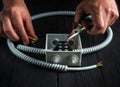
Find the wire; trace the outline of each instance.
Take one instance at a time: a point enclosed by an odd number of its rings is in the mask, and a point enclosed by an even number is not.
[[[74,30],[74,23],[72,23],[72,27],[71,36],[73,34]]]
[[[33,58],[24,54],[17,49],[15,47],[12,41],[8,39],[7,38],[7,43],[9,48],[13,54],[17,56],[19,58],[29,63],[37,65],[41,67],[55,70],[66,71],[77,71],[86,70],[93,69],[99,67],[104,65],[100,62],[94,65],[89,66],[85,67],[69,67],[65,65],[54,64],[48,63],[38,60],[35,58]],[[83,54],[90,53],[97,51],[103,48],[108,45],[111,41],[113,36],[113,33],[110,27],[108,27],[107,32],[108,35],[104,42],[101,43],[95,46],[82,49],[83,50],[78,49],[74,49],[73,51],[78,52],[83,52]],[[50,16],[61,15],[73,15],[74,17],[75,12],[67,11],[56,11],[54,12],[48,12],[39,14],[32,16],[32,20],[36,20],[36,19]],[[45,49],[41,50],[38,51],[42,51],[39,53],[43,54],[41,53],[45,54],[48,50],[44,50]],[[35,48],[34,49],[33,47],[32,52],[34,52]],[[26,48],[27,47],[24,47],[24,52]],[[40,47],[39,49],[41,49]]]
[[[39,40],[30,36],[27,37],[32,40],[36,41]]]
[[[97,67],[103,66],[102,61],[101,61],[97,63]]]
[[[71,41],[69,40],[77,36],[78,34],[79,36],[79,32],[80,33],[87,28],[84,27],[82,28],[78,29],[80,28],[75,29],[71,32],[74,32],[68,37],[67,42]]]

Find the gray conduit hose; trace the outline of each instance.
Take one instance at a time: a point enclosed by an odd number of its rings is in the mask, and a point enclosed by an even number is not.
[[[96,64],[98,65],[93,65],[85,67],[69,67],[66,65],[53,64],[44,62],[36,59],[24,54],[18,50],[19,48],[20,50],[36,53],[45,54],[46,52],[46,50],[44,49],[29,47],[24,46],[24,48],[22,45],[18,45],[17,47],[18,49],[15,48],[15,47],[12,41],[8,39],[7,42],[8,46],[12,53],[18,57],[19,58],[32,64],[38,65],[38,66],[51,69],[63,71],[76,71],[87,70],[96,68],[100,65]],[[111,42],[113,35],[113,33],[110,27],[107,29],[107,33],[108,35],[104,42],[102,42],[102,43],[92,47],[86,48],[85,47],[82,51],[83,54],[91,53],[99,50],[105,47]],[[39,14],[32,16],[32,20],[36,20],[36,19],[50,16],[61,15],[66,15],[70,16],[70,15],[74,16],[75,12],[69,11],[55,11],[53,12],[48,12]],[[82,50],[76,49],[73,51],[80,51]]]
[[[110,27],[109,27],[107,31],[107,35],[108,34],[106,39],[101,43],[95,46],[89,47],[87,48],[83,48],[82,51],[78,49],[74,49],[73,51],[78,52],[82,52],[82,54],[86,54],[94,52],[102,49],[108,45],[111,41],[113,37],[113,33]],[[44,49],[43,49],[32,47],[21,45],[20,44],[17,46],[17,50],[18,48],[19,50],[28,52],[32,53],[45,54],[46,50]]]

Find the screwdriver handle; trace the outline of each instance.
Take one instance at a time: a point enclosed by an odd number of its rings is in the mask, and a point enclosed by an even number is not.
[[[79,21],[80,24],[88,30],[89,30],[93,27],[92,20],[92,16],[90,15],[85,15],[81,17]]]

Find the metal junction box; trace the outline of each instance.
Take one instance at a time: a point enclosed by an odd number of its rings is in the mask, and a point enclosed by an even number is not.
[[[77,36],[73,38],[69,41],[69,45],[67,42],[67,39],[69,35],[67,34],[46,34],[46,48],[45,46],[46,50],[46,62],[50,63],[59,64],[71,66],[80,66],[81,64],[81,60],[82,56],[81,58],[82,55],[81,50],[82,52],[82,47],[81,42],[80,35]],[[75,51],[75,49],[79,49],[79,51]]]

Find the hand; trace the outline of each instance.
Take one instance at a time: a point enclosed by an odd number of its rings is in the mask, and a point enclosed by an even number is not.
[[[119,14],[115,0],[84,0],[77,6],[76,11],[75,18],[75,22],[78,23],[80,17],[84,15],[84,14],[88,14],[92,16],[92,21],[93,25],[92,29],[91,29],[86,32],[93,35],[100,34],[104,34],[108,26],[110,26],[116,21],[119,16]]]
[[[28,36],[30,36],[34,38],[38,38],[37,37],[34,32],[32,24],[30,15],[26,6],[23,0],[4,0],[3,3],[4,3],[4,7],[0,13],[0,36],[9,38],[10,39],[14,41],[22,40],[22,42],[26,45],[30,44],[29,43],[29,39]]]

